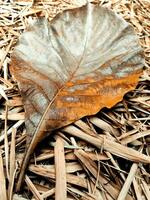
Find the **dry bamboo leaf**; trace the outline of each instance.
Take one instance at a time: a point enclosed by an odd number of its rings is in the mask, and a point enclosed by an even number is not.
[[[7,120],[8,108],[6,105],[5,114],[5,123],[4,138],[5,138],[4,142],[5,154],[5,158],[6,172],[7,179],[9,180],[9,146],[8,142],[7,127]]]
[[[54,151],[50,150],[50,151],[45,152],[41,154],[37,157],[36,158],[36,162],[39,161],[46,160],[44,159],[49,159],[54,157]]]
[[[13,190],[15,175],[16,168],[15,163],[15,143],[16,129],[13,129],[12,132],[11,146],[10,151],[10,177],[8,191],[8,196],[10,200],[12,199],[13,194]]]
[[[22,113],[13,113],[9,114],[9,112],[7,118],[9,120],[24,120],[25,119],[24,114],[24,112],[20,112]],[[5,119],[5,114],[1,114],[3,115],[0,115],[0,119]]]
[[[6,182],[5,177],[3,166],[3,161],[1,153],[1,148],[0,151],[0,199],[7,200]]]
[[[84,116],[94,114],[104,107],[111,107],[121,100],[125,93],[135,88],[144,64],[142,51],[132,27],[126,22],[110,10],[101,7],[97,5],[88,4],[80,8],[65,11],[61,14],[57,15],[50,23],[43,19],[38,20],[23,33],[18,44],[13,53],[10,69],[17,81],[21,92],[26,113],[26,125],[28,137],[27,140],[27,149],[20,173],[17,188],[19,190],[30,156],[37,144],[53,130],[59,128],[77,120]]]
[[[34,185],[28,176],[26,174],[25,179],[25,181],[28,187],[31,191],[37,200],[43,200],[43,199],[39,192]]]
[[[12,133],[12,129],[15,128],[16,129],[21,126],[24,122],[24,120],[20,120],[16,122],[13,126],[13,127],[10,128],[7,132],[7,136],[8,136]],[[2,142],[4,140],[5,136],[4,134],[0,136],[0,142]]]
[[[55,197],[56,200],[65,199],[67,198],[67,191],[66,174],[66,167],[65,163],[64,148],[64,142],[62,138],[58,136],[57,136],[56,140],[55,151],[55,166],[56,180]]]
[[[51,172],[50,172],[45,168],[41,166],[37,166],[31,165],[29,168],[30,171],[41,176],[43,176],[47,178],[55,179],[56,178],[55,173]],[[87,189],[87,183],[85,178],[71,174],[67,174],[66,176],[67,180],[67,184],[68,183],[82,187]]]
[[[52,189],[45,192],[41,195],[43,199],[47,198],[55,194],[55,188],[52,188]]]
[[[88,152],[88,156],[94,161],[101,160],[109,160],[109,157],[108,157],[104,154],[97,153],[97,154],[93,152]],[[71,161],[72,160],[76,160],[77,159],[73,152],[69,153],[67,153],[65,157],[67,159],[65,160],[70,160]]]
[[[66,163],[66,173],[73,173],[79,171],[83,170],[82,169],[81,165],[79,163],[75,162],[70,162]],[[51,173],[55,173],[55,165],[45,165],[41,166],[41,167],[46,169],[47,171],[47,172]],[[31,166],[31,169],[33,165],[34,166],[32,163],[30,166],[29,164],[29,169]],[[40,165],[36,165],[39,166],[40,168]]]
[[[129,189],[131,185],[131,183],[132,183],[138,168],[138,165],[135,163],[133,163],[131,167],[130,171],[126,180],[121,190],[117,199],[118,200],[122,200],[126,199],[126,197],[128,193]]]
[[[96,117],[91,117],[90,120],[93,124],[102,129],[105,131],[106,131],[115,135],[119,134],[118,133],[117,130],[116,130],[110,125],[104,121]]]
[[[121,139],[121,143],[123,144],[127,144],[132,142],[140,138],[144,138],[145,136],[149,136],[150,135],[150,131],[148,130],[149,131],[145,131],[137,133],[133,135],[129,136],[125,138],[124,137],[122,141]]]
[[[142,181],[142,185],[141,185],[144,193],[147,199],[148,200],[150,199],[150,193],[149,186],[143,179]]]
[[[139,186],[137,182],[136,178],[134,178],[133,181],[134,190],[136,195],[137,200],[141,200],[142,199],[142,195],[141,192],[139,188]]]

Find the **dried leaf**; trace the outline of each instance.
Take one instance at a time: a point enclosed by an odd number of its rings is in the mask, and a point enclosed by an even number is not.
[[[51,133],[52,130],[65,126],[84,116],[92,115],[98,112],[101,108],[106,107],[110,108],[123,98],[125,93],[135,88],[144,63],[142,50],[138,43],[137,38],[131,26],[113,12],[105,8],[100,7],[97,5],[88,4],[80,8],[65,11],[61,14],[57,15],[50,23],[44,19],[39,19],[23,33],[18,44],[15,49],[13,54],[10,69],[17,81],[22,95],[26,114],[27,144],[27,149],[24,160],[22,165],[17,188],[19,190],[30,155],[34,150],[38,142]]]
[[[43,176],[47,178],[56,179],[56,174],[53,172],[49,172],[51,171],[42,166],[36,165],[30,165],[29,170],[32,172],[41,176]],[[81,187],[88,189],[86,188],[88,187],[86,179],[83,177],[72,174],[66,174],[67,183],[71,184]]]
[[[8,200],[7,199],[7,195],[6,186],[6,182],[3,166],[3,159],[1,153],[2,155],[1,150],[0,148],[0,178],[1,176],[0,181],[0,186],[1,184],[0,191],[0,199]]]
[[[55,167],[56,179],[55,194],[55,198],[56,200],[65,199],[67,198],[67,191],[66,174],[66,166],[64,152],[64,142],[62,138],[58,136],[57,136],[56,140],[55,151]]]

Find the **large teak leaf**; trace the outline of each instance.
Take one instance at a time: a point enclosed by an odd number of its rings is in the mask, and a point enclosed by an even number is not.
[[[135,88],[143,66],[143,58],[142,51],[132,27],[115,13],[105,8],[89,4],[80,8],[65,11],[54,18],[50,23],[44,19],[39,19],[23,33],[12,55],[12,61],[10,69],[18,83],[23,100],[26,115],[27,143],[27,151],[22,166],[18,184],[18,190],[20,187],[21,181],[30,156],[39,141],[56,129],[66,125],[86,115],[92,115],[98,112],[101,108],[106,107],[110,108],[115,104],[122,99],[125,93]]]

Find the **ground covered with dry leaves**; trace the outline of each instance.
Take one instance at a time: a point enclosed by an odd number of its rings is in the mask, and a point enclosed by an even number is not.
[[[145,53],[145,70],[136,89],[130,93],[126,94],[123,100],[111,109],[103,109],[97,115],[90,117],[86,117],[56,132],[39,144],[31,160],[27,171],[25,177],[24,185],[20,194],[15,194],[15,183],[25,149],[26,131],[24,123],[24,112],[22,102],[17,85],[14,81],[9,72],[10,55],[17,40],[31,19],[40,16],[44,16],[50,20],[58,13],[65,9],[79,7],[87,2],[83,0],[46,0],[39,0],[35,1],[27,0],[9,0],[11,1],[1,0],[0,3],[0,200],[12,199],[14,200],[25,199],[36,199],[40,200],[45,199],[57,199],[64,200],[67,192],[67,200],[79,199],[86,200],[150,200],[150,98],[150,71],[149,67],[150,49],[150,0],[103,0],[98,2],[102,5],[113,9],[126,20],[133,25],[138,36]],[[55,173],[56,168],[60,173]],[[57,183],[57,190],[54,188]]]

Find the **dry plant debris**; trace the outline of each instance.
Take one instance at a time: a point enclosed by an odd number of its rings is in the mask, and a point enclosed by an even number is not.
[[[125,96],[123,100],[111,109],[103,109],[97,115],[90,117],[86,117],[58,131],[39,144],[30,162],[25,178],[25,183],[19,195],[15,193],[15,183],[23,156],[25,150],[26,132],[24,124],[24,113],[22,101],[17,86],[9,72],[10,55],[18,38],[30,21],[38,16],[44,16],[50,20],[58,13],[65,9],[78,7],[86,3],[86,1],[75,0],[69,1],[32,1],[28,0],[24,1],[19,0],[15,1],[0,1],[0,68],[1,72],[0,83],[0,100],[1,104],[0,109],[0,127],[1,131],[0,138],[0,185],[0,199],[42,199],[55,199],[65,198],[66,194],[68,199],[76,199],[87,200],[100,199],[121,200],[125,199],[150,200],[150,176],[149,172],[150,154],[150,150],[149,146],[150,140],[150,72],[149,67],[150,63],[149,59],[150,55],[150,2],[147,0],[136,0],[132,1],[124,0],[109,0],[95,1],[92,3],[100,3],[101,5],[112,9],[133,25],[138,36],[142,47],[144,48],[146,64],[145,65],[145,70],[136,89]],[[58,186],[64,182],[63,188]],[[60,178],[64,175],[64,179]]]
[[[123,99],[124,94],[134,89],[144,68],[144,53],[138,42],[138,38],[132,26],[110,9],[89,3],[78,8],[66,10],[55,17],[50,23],[45,19],[39,18],[32,23],[22,34],[11,56],[11,62],[9,68],[11,73],[16,80],[21,94],[25,112],[25,125],[27,134],[26,139],[26,152],[21,167],[15,191],[19,191],[23,180],[25,171],[29,162],[30,156],[34,151],[38,143],[55,130],[63,127],[76,121],[85,116],[90,116],[95,114],[105,107],[110,108]]]

